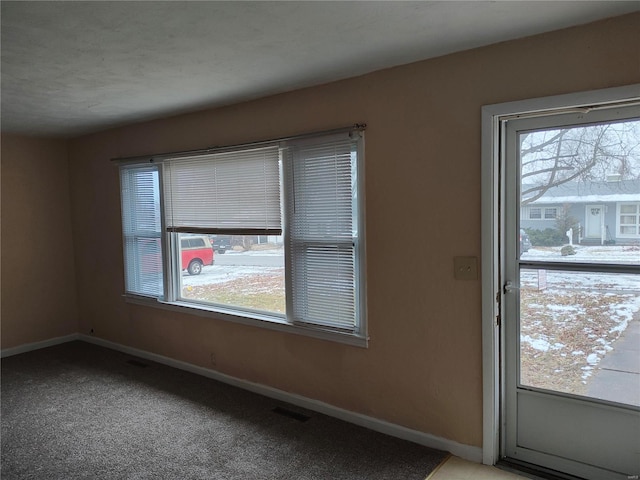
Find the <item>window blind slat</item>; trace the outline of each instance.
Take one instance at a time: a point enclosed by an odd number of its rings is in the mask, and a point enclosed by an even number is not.
[[[164,162],[166,224],[168,229],[176,231],[190,228],[264,230],[281,233],[280,176],[278,147],[274,147],[180,158]]]

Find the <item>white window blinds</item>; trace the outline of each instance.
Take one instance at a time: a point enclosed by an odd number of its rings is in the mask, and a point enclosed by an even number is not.
[[[171,231],[180,232],[191,232],[201,230],[213,233],[221,233],[279,235],[282,229],[281,219],[279,151],[277,145],[270,147],[203,155],[165,160],[163,173],[165,188],[166,227]]]
[[[120,169],[125,266],[125,284],[126,292],[131,294],[159,297],[163,296],[163,274],[159,179],[157,166],[141,166],[125,167]]]
[[[347,134],[289,143],[286,150],[288,250],[291,298],[288,307],[293,310],[293,322],[319,325],[353,331],[358,327],[357,312],[356,260],[358,241],[356,201],[357,150],[358,141]]]

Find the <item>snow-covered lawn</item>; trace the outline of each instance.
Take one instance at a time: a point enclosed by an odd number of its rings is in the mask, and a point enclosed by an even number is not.
[[[182,273],[182,283],[183,287],[191,286],[191,287],[215,284],[223,283],[242,278],[251,276],[270,275],[282,270],[282,267],[267,267],[248,265],[229,265],[227,266],[214,264],[213,266],[204,266],[200,275],[192,276],[185,272]]]
[[[284,267],[274,267],[272,268],[264,268],[259,272],[254,272],[248,275],[230,275],[226,281],[213,283],[209,282],[194,286],[185,286],[182,290],[183,297],[204,302],[251,309],[268,312],[285,313]]]
[[[228,251],[224,255],[216,256],[216,263],[211,266],[204,266],[200,275],[193,276],[184,271],[181,276],[181,287],[182,297],[203,302],[253,309],[270,312],[283,313],[285,308],[284,273],[283,262],[275,262],[275,266],[264,266],[261,259],[279,257],[283,256],[283,248],[263,248],[244,252]],[[225,264],[229,260],[240,258],[244,259],[231,265]]]
[[[521,270],[521,380],[524,384],[576,394],[586,394],[589,383],[603,357],[615,348],[615,342],[625,330],[629,323],[640,310],[640,265],[637,274],[613,274],[601,273]],[[564,257],[560,255],[559,248],[531,249],[522,260],[553,260],[574,262],[640,264],[640,247],[605,246],[599,247],[578,247],[576,255]]]
[[[640,266],[640,245],[619,246],[615,245],[605,246],[588,246],[574,245],[575,255],[561,256],[561,247],[533,247],[522,254],[521,259],[525,261],[529,260],[573,262],[582,263],[609,263],[634,264]]]

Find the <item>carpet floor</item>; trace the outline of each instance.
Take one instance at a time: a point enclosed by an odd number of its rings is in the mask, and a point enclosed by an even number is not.
[[[3,359],[1,367],[1,476],[2,480],[25,479],[191,479],[236,480],[268,479],[323,480],[357,479],[422,480],[447,457],[445,453],[385,435],[314,412],[309,411],[184,371],[83,342],[76,341]]]

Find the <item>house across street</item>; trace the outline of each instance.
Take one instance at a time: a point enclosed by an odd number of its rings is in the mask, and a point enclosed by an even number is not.
[[[619,175],[610,175],[606,181],[589,182],[581,181],[567,182],[550,188],[539,198],[528,203],[524,198],[522,204],[520,226],[527,231],[534,230],[557,229],[559,219],[572,229],[571,243],[586,245],[602,245],[606,244],[629,245],[640,244],[640,179],[621,180]],[[523,184],[523,192],[527,189]],[[565,243],[570,243],[568,237]]]

